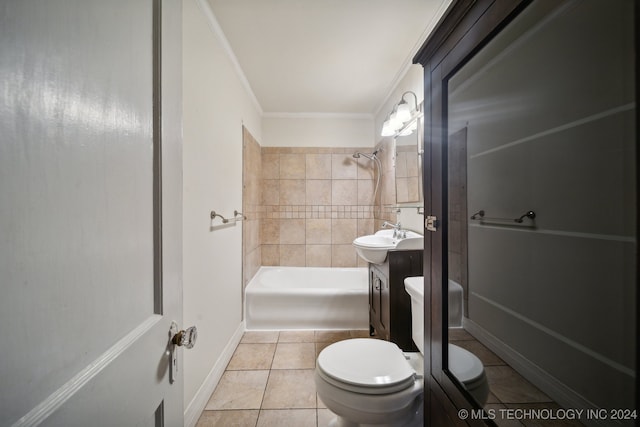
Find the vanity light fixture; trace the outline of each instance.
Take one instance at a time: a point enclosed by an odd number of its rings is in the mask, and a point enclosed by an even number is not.
[[[407,91],[402,95],[399,103],[395,105],[393,109],[387,117],[382,127],[381,136],[385,136],[410,135],[417,127],[417,118],[422,114],[418,107],[417,95],[411,91]],[[413,95],[414,99],[414,107],[410,106],[405,99],[405,95]]]

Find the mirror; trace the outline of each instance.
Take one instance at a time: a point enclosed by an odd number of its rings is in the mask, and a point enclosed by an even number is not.
[[[561,408],[578,411],[620,408],[634,411],[636,324],[636,167],[634,38],[633,1],[606,2],[587,0],[579,2],[534,2],[445,82],[447,137],[447,255],[448,293],[443,285],[449,323],[444,335],[450,344],[444,352],[445,371],[467,395],[499,420],[503,408],[548,409],[553,416]],[[609,416],[601,425],[633,425],[634,419],[626,418],[615,424]],[[583,411],[579,422],[592,426],[596,421]],[[463,365],[486,375],[486,381],[463,369]],[[461,362],[469,354],[476,358]]]
[[[410,134],[405,136],[399,135],[394,139],[395,151],[395,174],[396,196],[396,204],[404,204],[413,203],[422,205],[422,150],[422,140],[423,136],[422,121],[422,117],[416,117],[417,125],[417,129]]]

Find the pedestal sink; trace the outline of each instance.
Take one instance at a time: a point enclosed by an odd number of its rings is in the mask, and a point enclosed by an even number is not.
[[[384,263],[389,250],[408,250],[423,249],[424,243],[423,236],[413,231],[403,230],[403,238],[393,237],[394,230],[381,230],[372,235],[360,236],[353,241],[353,245],[356,249],[359,256],[364,260],[371,263],[378,264]],[[407,233],[405,238],[404,233]]]

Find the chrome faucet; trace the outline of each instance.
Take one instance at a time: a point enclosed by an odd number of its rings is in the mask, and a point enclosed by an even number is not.
[[[406,232],[404,232],[401,228],[401,224],[399,221],[397,224],[393,224],[389,222],[385,221],[382,225],[382,228],[392,227],[394,230],[393,237],[396,238],[405,238],[406,236]]]

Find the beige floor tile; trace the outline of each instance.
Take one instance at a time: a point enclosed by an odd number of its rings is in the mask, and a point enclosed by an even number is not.
[[[318,427],[328,427],[330,422],[335,418],[335,414],[330,411],[331,410],[325,409],[318,409],[317,412],[317,423]]]
[[[371,338],[368,329],[364,329],[362,330],[353,330],[349,331],[350,337],[351,338]]]
[[[484,366],[501,365],[505,365],[506,363],[490,350],[478,341],[476,340],[471,340],[451,341],[450,339],[450,343],[456,345],[469,351],[475,355],[480,359]]]
[[[334,343],[343,340],[351,338],[350,332],[345,330],[346,331],[333,331],[327,330],[329,331],[315,331],[315,338],[316,342],[323,342]]]
[[[282,343],[311,343],[315,342],[315,332],[311,330],[305,330],[301,331],[280,331],[279,342]]]
[[[279,331],[248,331],[244,333],[241,343],[275,343],[278,341]]]
[[[450,341],[459,340],[474,340],[475,338],[465,330],[461,328],[449,328],[448,333],[449,339]]]
[[[266,370],[270,369],[276,347],[276,343],[258,344],[246,344],[240,343],[236,349],[227,367],[227,370]]]
[[[328,346],[332,344],[333,343],[327,342],[318,342],[315,344],[316,348],[316,360],[322,350]]]
[[[319,396],[317,396],[317,408],[322,408],[326,409],[326,406]]]
[[[316,359],[314,343],[278,343],[275,352],[273,360],[272,369],[314,369]]]
[[[259,412],[258,410],[236,410],[214,411],[209,411],[205,410],[202,414],[195,427],[254,427],[257,421]]]
[[[281,409],[304,408],[316,408],[316,396],[314,378],[314,370],[310,369],[308,370],[272,370],[270,374],[262,404],[262,409]]]
[[[287,426],[298,427],[317,427],[317,417],[315,409],[282,409],[280,410],[262,410],[259,415],[257,425],[257,427],[283,427]]]
[[[551,402],[550,398],[529,382],[509,366],[486,366],[485,370],[489,383],[491,392],[503,403],[524,403]]]
[[[205,408],[207,410],[236,409],[259,409],[262,401],[269,374],[269,370],[257,370],[253,371],[225,371],[210,399]]]

